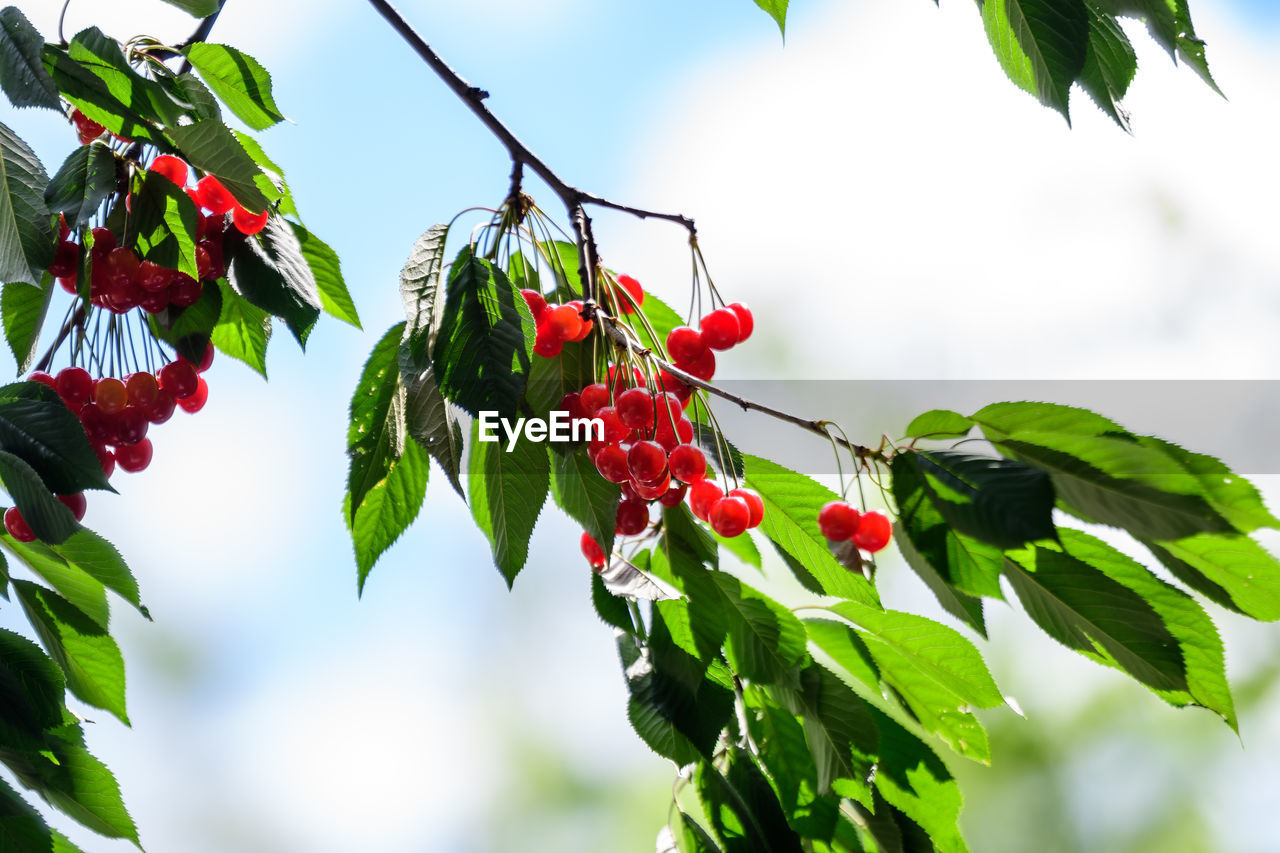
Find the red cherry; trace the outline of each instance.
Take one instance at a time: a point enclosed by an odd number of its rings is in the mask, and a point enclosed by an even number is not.
[[[198,205],[218,215],[224,214],[230,211],[238,205],[234,197],[214,175],[207,175],[199,180],[196,185],[195,192]]]
[[[65,214],[59,213],[59,238],[63,240],[68,239],[70,232],[70,227],[65,218]]]
[[[555,410],[566,412],[569,417],[571,422],[587,418],[582,406],[579,392],[569,392],[563,396],[557,405]]]
[[[713,530],[718,534],[727,538],[735,537],[743,533],[749,526],[750,510],[746,501],[742,497],[726,496],[716,501],[710,508],[708,520]]]
[[[118,446],[115,450],[116,461],[120,468],[126,472],[135,473],[143,470],[152,462],[153,452],[153,447],[150,439],[144,438],[136,444]]]
[[[646,429],[654,424],[654,397],[644,388],[631,388],[618,395],[615,406],[619,416],[624,424],[634,429]]]
[[[723,490],[712,481],[704,479],[691,484],[688,493],[690,506],[695,516],[704,521],[708,519],[709,511],[714,503],[724,497]]]
[[[127,376],[124,382],[129,405],[145,409],[153,405],[159,393],[159,387],[154,375],[141,371]]]
[[[646,501],[650,501],[658,499],[665,495],[670,489],[671,480],[669,472],[664,471],[662,478],[651,483],[632,482],[632,487],[637,497]]]
[[[135,253],[127,247],[114,247],[107,255],[107,266],[110,274],[118,276],[136,277],[140,268],[140,261]]]
[[[157,292],[149,293],[144,291],[144,295],[138,303],[138,307],[151,314],[157,314],[168,308],[171,302],[169,289]]]
[[[645,295],[640,283],[634,278],[626,274],[617,276],[617,284],[629,294],[631,299],[627,299],[625,295],[618,294],[619,307],[624,314],[634,313],[635,307],[643,305]],[[635,306],[631,305],[634,300]]]
[[[660,498],[660,502],[663,506],[673,508],[680,505],[684,500],[688,487],[686,484],[681,483],[670,486],[665,494]]]
[[[146,412],[141,408],[130,406],[117,414],[115,420],[117,444],[122,445],[135,445],[145,437],[150,423]]]
[[[199,242],[195,249],[195,257],[197,265],[197,278],[202,281],[220,279],[225,273],[221,246],[213,241],[205,239]]]
[[[616,443],[608,443],[598,451],[595,458],[595,465],[602,476],[607,480],[614,483],[624,483],[628,481],[631,475],[627,460],[627,453]]]
[[[37,538],[34,533],[17,507],[11,507],[4,512],[4,526],[11,536],[19,542],[32,542]]]
[[[174,277],[173,271],[149,260],[144,260],[139,265],[136,279],[139,286],[144,290],[150,293],[155,293],[167,290]]]
[[[878,552],[887,546],[892,536],[892,523],[884,514],[878,511],[872,511],[862,514],[857,528],[852,535],[853,544],[860,549],[872,553]]]
[[[110,416],[115,415],[124,410],[128,402],[128,395],[124,383],[113,377],[105,377],[98,380],[93,390],[93,400],[104,415]]]
[[[27,377],[27,381],[34,381],[45,385],[57,391],[56,381],[53,376],[43,371],[34,371]]]
[[[189,170],[187,164],[175,156],[162,154],[156,157],[149,167],[150,171],[163,175],[180,187],[185,187],[188,177]]]
[[[561,305],[549,309],[544,321],[544,328],[548,330],[548,334],[562,341],[571,341],[582,331],[583,321],[577,310],[569,305]]]
[[[72,276],[77,272],[79,264],[79,244],[68,240],[62,240],[56,246],[54,260],[48,269],[49,273],[56,278]]]
[[[687,384],[673,376],[665,370],[661,370],[659,374],[656,385],[661,390],[673,394],[679,399],[682,404],[687,404],[688,400],[692,397],[692,390]]]
[[[693,376],[704,381],[710,381],[714,375],[716,368],[716,361],[714,352],[708,349],[706,353],[696,361],[692,363],[683,365],[676,365],[683,370]]]
[[[79,410],[78,417],[91,441],[103,443],[109,443],[115,441],[115,425],[113,419],[104,413],[95,402],[88,402]]]
[[[615,397],[629,387],[645,385],[644,375],[638,367],[633,367],[628,374],[625,368],[617,364],[609,365],[607,373],[607,384],[611,389]]]
[[[583,318],[584,304],[581,300],[575,300],[565,304],[577,312],[582,323],[581,327],[577,333],[567,340],[575,342],[581,341],[585,339],[593,328],[594,324],[592,320]]]
[[[601,383],[595,383],[584,388],[580,394],[580,398],[584,411],[588,417],[595,416],[601,408],[609,405],[609,394],[607,386]]]
[[[859,511],[843,500],[837,500],[826,503],[819,512],[818,523],[823,536],[830,541],[837,542],[849,540],[858,528],[861,517]]]
[[[69,408],[76,412],[90,399],[94,392],[94,381],[91,375],[85,369],[78,367],[69,367],[61,369],[53,385]]]
[[[740,335],[740,325],[736,313],[727,308],[721,308],[713,311],[701,318],[700,329],[707,346],[715,350],[727,350],[738,342]]]
[[[670,452],[668,462],[673,476],[685,483],[692,484],[705,479],[707,471],[707,465],[704,453],[700,448],[689,444],[679,444]]]
[[[91,228],[91,234],[93,241],[91,253],[96,261],[99,256],[107,256],[116,246],[116,242],[114,234],[110,229],[103,227]]]
[[[598,410],[594,417],[602,423],[604,433],[603,437],[605,441],[618,442],[624,440],[630,435],[630,429],[621,420],[615,408],[611,406],[606,406]]]
[[[89,143],[101,136],[106,130],[104,126],[90,119],[77,109],[72,113],[72,120],[77,129],[80,143],[84,145]]]
[[[72,494],[56,496],[58,500],[68,507],[72,511],[76,521],[80,521],[84,518],[87,508],[87,500],[83,492]]]
[[[745,501],[749,510],[748,528],[755,528],[762,522],[764,511],[763,501],[758,492],[749,488],[735,488],[728,493],[728,497],[738,497]]]
[[[580,543],[580,547],[584,556],[593,570],[600,571],[605,565],[606,561],[606,557],[602,548],[590,534],[584,531],[581,536]]]
[[[615,532],[620,535],[629,536],[640,535],[649,525],[649,513],[647,504],[638,500],[624,500],[619,503],[616,515]]]
[[[78,295],[78,276],[73,275],[58,278],[59,285],[67,292],[73,295]]]
[[[212,341],[208,341],[200,361],[196,367],[197,373],[203,373],[211,367],[215,356],[215,348]]]
[[[105,476],[109,478],[114,472],[116,466],[116,462],[114,453],[104,445],[95,443],[93,446],[102,467]]]
[[[666,344],[667,351],[672,361],[679,365],[695,362],[707,351],[707,346],[702,333],[688,326],[681,326],[675,328],[668,334]]]
[[[667,468],[667,454],[660,444],[653,441],[641,441],[633,444],[627,455],[628,465],[632,476],[635,480],[646,483],[651,483],[660,479]]]
[[[269,217],[269,209],[259,214],[253,214],[238,204],[233,210],[233,225],[243,234],[249,236],[256,235],[264,229]]]
[[[693,438],[693,430],[692,423],[685,417],[681,416],[676,422],[675,430],[673,431],[670,420],[663,419],[656,424],[653,439],[669,451],[674,450],[679,444],[689,444]]]
[[[541,325],[544,316],[547,310],[547,303],[541,293],[535,290],[527,289],[522,289],[520,292],[526,303],[532,315],[536,325]]]
[[[200,298],[203,286],[201,282],[184,273],[177,273],[169,291],[170,304],[175,307],[184,308],[195,304]]]
[[[103,295],[105,304],[109,309],[118,314],[122,314],[139,306],[147,294],[139,285],[135,278],[122,275],[116,275],[109,278]]]
[[[533,349],[534,353],[544,358],[552,358],[558,356],[563,348],[563,341],[547,324],[538,328]]]
[[[182,408],[185,412],[194,414],[202,409],[207,402],[208,394],[208,388],[206,380],[203,376],[197,376],[198,383],[197,390],[190,395],[177,401],[177,405]]]
[[[195,393],[198,387],[198,376],[190,362],[180,358],[165,365],[161,368],[158,378],[160,387],[170,392],[176,400],[180,400]]]
[[[155,402],[144,410],[151,424],[160,424],[170,420],[176,408],[176,400],[170,391],[160,388],[157,394]]]
[[[197,226],[197,240],[208,240],[221,241],[225,232],[226,222],[226,215],[212,214],[207,215],[201,214]],[[189,195],[194,191],[188,190]]]
[[[743,342],[749,338],[754,328],[754,322],[752,313],[748,307],[742,303],[731,303],[726,307],[734,313],[739,321],[740,330],[737,343]]]

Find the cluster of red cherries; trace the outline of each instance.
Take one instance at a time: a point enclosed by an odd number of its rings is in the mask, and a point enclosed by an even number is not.
[[[836,543],[850,541],[858,549],[875,554],[887,546],[892,536],[892,524],[888,517],[878,511],[861,512],[846,501],[837,500],[826,503],[819,512],[818,523],[823,536],[830,541]]]
[[[553,358],[559,355],[565,342],[580,342],[589,335],[594,325],[593,321],[583,316],[584,304],[580,299],[561,304],[547,303],[542,294],[535,290],[525,289],[520,291],[534,318],[537,330],[533,352],[545,358]],[[630,314],[644,302],[644,291],[636,279],[627,275],[619,275],[616,279],[616,289],[625,290],[629,298],[620,294],[615,297],[623,313]]]
[[[194,304],[201,297],[203,281],[217,279],[225,274],[223,255],[228,211],[235,229],[245,235],[257,234],[265,226],[269,212],[257,215],[247,212],[215,176],[204,176],[192,187],[186,186],[190,171],[186,163],[170,154],[155,157],[150,169],[184,188],[197,207],[205,212],[198,213],[195,255],[198,278],[138,257],[132,249],[118,245],[114,234],[109,228],[92,228],[90,303],[121,315],[137,307],[155,315],[171,306],[181,308]],[[61,236],[50,272],[69,293],[76,294],[82,247],[73,241],[64,219]]]
[[[148,467],[153,458],[153,445],[147,434],[150,427],[169,421],[177,407],[191,414],[200,411],[208,400],[208,386],[202,374],[212,363],[214,352],[211,343],[198,366],[181,357],[165,365],[154,374],[142,370],[128,375],[122,380],[114,377],[93,378],[83,367],[65,367],[54,376],[37,370],[27,378],[53,388],[72,412],[76,413],[107,476],[111,477],[117,467],[127,472],[136,473]],[[16,506],[5,511],[4,524],[10,535],[23,543],[37,538]],[[74,512],[77,522],[83,518],[87,504],[84,493],[56,496]]]
[[[748,339],[754,328],[754,320],[750,309],[742,303],[733,303],[709,312],[700,319],[698,330],[688,326],[677,327],[668,334],[666,345],[667,351],[676,367],[704,381],[709,381],[714,375],[716,368],[715,352],[727,350]]]

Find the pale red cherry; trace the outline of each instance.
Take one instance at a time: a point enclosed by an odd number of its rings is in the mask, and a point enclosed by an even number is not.
[[[528,289],[522,289],[520,292],[532,315],[536,325],[540,325],[547,310],[547,304],[542,294],[536,290]]]
[[[607,480],[614,483],[626,483],[631,476],[626,453],[617,443],[609,443],[597,451],[594,462],[599,473]]]
[[[243,234],[249,236],[255,235],[262,231],[267,223],[269,215],[269,210],[264,210],[259,214],[253,214],[238,204],[233,210],[233,225]]]
[[[189,170],[187,164],[177,157],[163,154],[155,157],[148,170],[163,175],[168,178],[179,187],[185,187],[188,177]]]
[[[664,472],[667,468],[667,454],[663,447],[654,441],[640,441],[633,444],[627,455],[628,464],[633,480],[645,483],[652,483],[662,478]]]
[[[644,388],[631,388],[618,395],[615,407],[622,422],[633,429],[645,429],[653,425],[655,414],[654,397]]]
[[[580,399],[584,410],[588,417],[592,417],[602,408],[609,405],[609,392],[607,386],[602,383],[595,383],[585,387],[580,394]]]
[[[197,182],[195,190],[195,197],[199,205],[215,214],[224,214],[230,211],[238,205],[236,199],[214,175],[207,175]]]
[[[671,359],[678,366],[695,362],[707,351],[707,346],[702,333],[688,326],[675,327],[668,335],[666,342],[667,352]]]

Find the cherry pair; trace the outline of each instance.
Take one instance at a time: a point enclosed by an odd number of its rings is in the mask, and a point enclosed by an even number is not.
[[[883,550],[892,538],[892,523],[883,513],[876,511],[861,513],[844,500],[837,500],[826,503],[819,512],[818,523],[823,536],[833,542],[851,541],[859,549],[872,553]]]
[[[712,311],[700,319],[698,330],[688,326],[677,327],[668,334],[666,342],[667,352],[676,366],[694,376],[708,382],[714,375],[716,368],[715,351],[726,350],[746,340],[754,330],[753,314],[743,303],[733,303]]]

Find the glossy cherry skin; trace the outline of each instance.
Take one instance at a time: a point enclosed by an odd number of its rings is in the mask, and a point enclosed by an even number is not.
[[[667,491],[660,499],[660,503],[665,507],[673,508],[678,506],[684,501],[688,486],[682,483],[678,483],[670,486]]]
[[[197,373],[191,363],[180,358],[163,366],[159,374],[159,386],[172,394],[175,399],[180,400],[195,393],[199,386]]]
[[[103,227],[92,228],[90,232],[93,240],[93,244],[91,252],[95,261],[100,257],[108,256],[111,251],[116,248],[116,241],[114,233],[110,229]]]
[[[17,507],[11,507],[4,512],[4,525],[9,534],[16,540],[20,542],[32,542],[37,538],[34,533]]]
[[[127,472],[136,473],[146,469],[152,460],[153,452],[153,447],[150,439],[144,438],[138,443],[131,445],[120,446],[115,449],[116,462],[121,469]]]
[[[580,541],[580,549],[593,570],[600,571],[605,565],[606,561],[606,557],[602,548],[590,534],[584,531],[581,536]]]
[[[818,522],[821,533],[827,539],[834,542],[839,542],[849,540],[858,528],[861,515],[858,510],[843,500],[830,501],[823,506],[819,513]]]
[[[162,154],[156,157],[151,164],[149,170],[165,176],[175,183],[178,187],[186,187],[189,171],[187,164],[177,157]]]
[[[87,500],[83,492],[79,493],[64,495],[58,495],[57,499],[69,508],[77,521],[81,521],[84,517],[87,509]]]
[[[853,544],[860,549],[871,553],[875,553],[885,548],[891,540],[892,534],[892,522],[882,513],[875,510],[862,514],[857,529],[852,536]]]
[[[199,300],[202,293],[203,286],[201,282],[184,273],[177,273],[169,290],[170,304],[175,307],[184,308],[193,305]]]
[[[583,321],[578,311],[572,305],[561,305],[549,309],[544,320],[544,328],[549,329],[548,334],[553,335],[561,341],[571,341],[579,338],[583,328]]]
[[[114,420],[103,412],[95,402],[88,402],[79,410],[78,417],[91,441],[103,443],[113,443],[115,439],[115,425]]]
[[[588,417],[594,416],[601,408],[609,405],[610,398],[607,386],[602,383],[595,383],[585,387],[580,393],[580,399],[584,410]]]
[[[658,374],[657,387],[664,392],[674,394],[683,405],[687,404],[693,393],[692,389],[686,383],[670,374],[664,369]]]
[[[49,273],[56,278],[71,276],[77,272],[79,264],[79,245],[71,241],[63,240],[57,244],[54,260],[48,269]]]
[[[156,378],[151,374],[144,371],[140,371],[126,376],[125,385],[129,405],[145,409],[152,407],[157,399],[160,390]]]
[[[617,443],[608,443],[597,452],[594,462],[600,474],[607,480],[614,483],[626,483],[631,477],[627,459],[627,453]]]
[[[740,330],[737,343],[742,343],[748,339],[753,331],[754,327],[754,322],[753,315],[749,308],[743,303],[731,303],[726,307],[736,315],[739,321]]]
[[[704,521],[708,520],[708,514],[713,504],[725,496],[720,486],[709,480],[704,479],[690,485],[688,495],[691,509],[695,516]]]
[[[266,225],[269,217],[269,210],[265,210],[259,214],[253,214],[246,209],[237,205],[233,210],[233,225],[243,234],[249,236],[255,235],[262,231]]]
[[[637,497],[645,501],[657,500],[667,493],[670,488],[671,480],[669,472],[664,471],[663,476],[659,479],[650,483],[632,482],[632,487]]]
[[[195,365],[197,373],[203,373],[211,367],[215,356],[215,348],[211,340],[207,343],[199,364]]]
[[[55,390],[57,390],[56,382],[55,378],[46,372],[42,371],[35,371],[27,376],[27,381],[37,382]]]
[[[593,416],[602,423],[604,432],[604,440],[613,442],[624,441],[630,434],[631,430],[621,420],[615,408],[611,406],[607,406],[600,409]]]
[[[741,329],[736,313],[726,307],[712,311],[700,320],[700,329],[707,346],[715,350],[725,350],[731,348],[739,341]]]
[[[644,388],[631,388],[618,395],[615,407],[622,422],[633,429],[645,429],[653,425],[655,414],[654,397]]]
[[[563,340],[547,324],[538,328],[533,349],[534,353],[544,358],[552,358],[558,356],[563,348]]]
[[[764,514],[764,506],[762,498],[754,489],[740,487],[730,491],[727,496],[741,498],[746,502],[749,512],[748,529],[756,528],[762,521]]]
[[[710,381],[714,375],[716,370],[716,360],[714,352],[709,349],[706,353],[695,362],[678,366],[686,372],[695,377],[704,381]]]
[[[115,456],[113,452],[103,444],[95,443],[93,447],[101,465],[105,476],[109,478],[114,473],[116,465]]]
[[[679,365],[695,362],[707,351],[707,346],[702,333],[688,326],[681,326],[672,330],[668,335],[666,343],[667,351],[672,361]]]
[[[198,376],[197,390],[187,397],[177,400],[177,405],[186,412],[193,414],[201,410],[207,402],[208,394],[208,386],[204,376]]]
[[[668,464],[674,477],[688,485],[706,479],[707,467],[705,455],[701,449],[693,445],[687,444],[680,444],[673,448],[669,455]]]
[[[638,306],[643,305],[645,295],[642,286],[635,278],[625,274],[617,276],[617,284],[632,298],[628,300],[626,295],[618,294],[618,302],[622,313],[629,314],[635,311],[632,301]]]
[[[536,290],[528,289],[522,289],[520,292],[530,311],[534,319],[536,325],[541,325],[547,310],[547,304],[542,294]]]
[[[66,367],[59,371],[53,386],[72,411],[76,411],[90,400],[94,392],[94,380],[87,370],[79,367]]]
[[[667,453],[660,445],[652,441],[640,441],[633,444],[627,455],[628,465],[633,479],[640,482],[649,483],[660,480],[667,468]]]
[[[105,377],[98,380],[93,390],[93,400],[104,415],[110,416],[115,415],[124,410],[128,402],[128,395],[124,383],[113,377]]]
[[[173,395],[168,390],[159,389],[155,402],[144,410],[152,424],[160,424],[170,420],[176,408],[176,401]]]
[[[235,198],[215,176],[207,175],[196,183],[195,196],[199,205],[215,214],[225,214],[237,206]]]
[[[711,507],[708,514],[708,520],[713,530],[718,534],[727,538],[735,537],[743,533],[749,526],[750,510],[746,501],[740,497],[726,496],[714,502]]]
[[[649,513],[647,504],[639,500],[621,500],[617,508],[615,531],[618,535],[631,536],[640,535],[649,525]]]
[[[167,290],[174,278],[174,271],[148,260],[144,260],[139,265],[136,281],[145,292],[154,293]]]
[[[147,414],[143,409],[131,406],[118,413],[115,417],[116,438],[119,445],[134,445],[145,438],[150,424]]]

